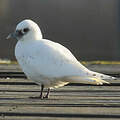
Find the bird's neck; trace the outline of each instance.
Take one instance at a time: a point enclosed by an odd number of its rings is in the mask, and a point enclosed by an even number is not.
[[[43,38],[41,33],[35,33],[33,34],[29,34],[25,36],[20,40],[26,42],[30,41],[41,40]]]
[[[37,33],[35,34],[30,36],[30,38],[37,40],[39,40],[43,38],[42,34],[41,33]]]

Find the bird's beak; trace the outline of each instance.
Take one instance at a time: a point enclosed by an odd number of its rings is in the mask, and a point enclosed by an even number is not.
[[[14,33],[10,33],[6,38],[6,39],[15,38],[16,40],[16,36],[15,31]]]

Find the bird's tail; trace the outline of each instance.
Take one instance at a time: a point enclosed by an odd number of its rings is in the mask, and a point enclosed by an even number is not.
[[[116,80],[118,78],[114,77],[100,73],[91,71],[89,71],[90,75],[91,76],[104,80]]]
[[[67,82],[74,83],[79,83],[90,84],[99,85],[103,85],[104,83],[109,84],[110,84],[110,83],[104,80],[98,78],[92,77],[85,77],[75,76],[71,76],[66,78]]]

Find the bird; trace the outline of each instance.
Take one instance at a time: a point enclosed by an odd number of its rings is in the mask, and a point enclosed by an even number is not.
[[[18,23],[14,32],[9,34],[7,38],[8,39],[12,38],[11,37],[16,39],[17,41],[15,48],[15,56],[21,68],[27,77],[28,79],[32,80],[36,83],[41,86],[41,89],[40,94],[37,98],[44,99],[49,97],[50,90],[53,89],[61,87],[70,83],[81,83],[86,84],[103,85],[104,83],[108,84],[110,83],[105,80],[113,80],[117,78],[115,77],[114,77],[93,71],[90,70],[81,64],[71,52],[71,51],[62,45],[56,42],[46,39],[44,39],[41,31],[38,25],[33,21],[29,19],[25,19]],[[45,95],[43,94],[44,88],[47,89],[47,93]]]

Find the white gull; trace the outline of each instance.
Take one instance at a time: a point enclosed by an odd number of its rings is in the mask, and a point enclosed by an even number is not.
[[[41,31],[39,27],[36,23],[31,20],[24,20],[18,24],[16,28],[15,32],[9,35],[8,38],[13,37],[17,39],[18,41],[15,48],[15,55],[17,60],[26,76],[38,84],[41,85],[41,92],[39,98],[48,98],[49,93],[51,88],[57,88],[65,85],[69,83],[79,83],[92,84],[101,85],[104,83],[108,83],[108,82],[104,80],[111,79],[115,79],[115,77],[113,77],[99,73],[89,70],[81,64],[67,48],[60,44],[46,39],[43,39]],[[45,97],[43,97],[43,89],[45,88],[49,89]]]

